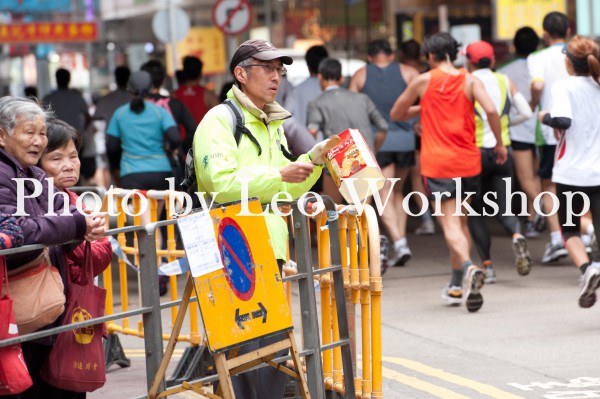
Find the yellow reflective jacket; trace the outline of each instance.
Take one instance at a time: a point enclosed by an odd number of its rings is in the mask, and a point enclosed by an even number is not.
[[[235,121],[226,105],[221,104],[209,110],[198,126],[194,136],[194,160],[199,192],[211,193],[216,191],[215,202],[220,203],[238,201],[242,200],[242,180],[246,181],[247,198],[258,197],[262,205],[270,204],[274,196],[280,192],[288,192],[294,200],[309,190],[320,176],[323,166],[316,165],[312,174],[302,183],[284,183],[278,170],[291,162],[283,155],[279,145],[287,146],[282,124],[291,114],[274,102],[266,105],[262,111],[256,108],[240,89],[234,86],[228,93],[228,97],[240,104],[244,117],[245,126],[257,140],[261,148],[260,156],[258,148],[245,134],[237,145],[234,136]],[[288,232],[285,222],[281,216],[274,214],[271,209],[265,218],[270,237],[270,243],[277,259],[286,259]],[[310,162],[308,155],[303,153],[296,162]]]

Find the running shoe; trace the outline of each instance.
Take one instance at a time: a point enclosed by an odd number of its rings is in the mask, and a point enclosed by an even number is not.
[[[529,251],[528,252],[527,241],[523,235],[518,234],[513,237],[513,249],[515,256],[515,264],[518,274],[522,276],[525,276],[529,274],[531,270],[532,262]]]
[[[568,256],[568,252],[562,244],[555,245],[550,242],[546,245],[544,253],[541,260],[542,264],[546,264],[557,261],[562,258]]]
[[[429,221],[424,221],[419,227],[415,229],[415,234],[418,235],[434,235],[435,233],[435,224],[433,220],[427,220]]]
[[[476,312],[483,306],[483,298],[479,290],[484,286],[485,274],[483,270],[475,265],[471,265],[467,270],[464,285],[466,288],[466,307],[469,312]]]
[[[407,245],[402,245],[400,246],[395,246],[394,251],[394,257],[389,260],[389,264],[393,266],[404,266],[409,259],[413,256],[411,251]]]
[[[524,223],[523,235],[527,238],[535,238],[539,237],[540,233],[536,230],[534,225],[533,222],[528,221]]]
[[[536,231],[541,232],[542,232],[546,229],[547,225],[546,218],[543,216],[536,213],[534,217],[533,223]]]
[[[386,235],[380,235],[380,270],[381,276],[383,276],[387,270],[389,264],[388,261],[388,256],[387,256],[389,245],[389,241]]]
[[[583,280],[581,281],[580,286],[581,290],[579,296],[579,306],[583,308],[588,308],[592,307],[595,303],[597,298],[595,292],[600,286],[600,267],[594,265],[590,265],[586,270],[583,276]]]
[[[597,241],[597,237],[595,233],[596,232],[594,232],[591,237],[590,248],[591,248],[590,259],[594,262],[600,262],[600,251],[599,242]]]
[[[494,284],[496,281],[496,276],[495,271],[492,265],[490,265],[484,267],[485,277],[485,281],[484,279],[485,284]]]
[[[444,288],[441,295],[442,299],[446,305],[453,306],[459,306],[462,302],[462,287],[458,286],[450,286]]]

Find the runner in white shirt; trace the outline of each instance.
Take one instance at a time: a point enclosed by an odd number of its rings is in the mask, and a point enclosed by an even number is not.
[[[544,219],[534,212],[533,201],[541,192],[541,180],[537,173],[537,165],[536,130],[538,126],[537,115],[533,112],[531,118],[522,124],[510,127],[510,135],[515,171],[519,185],[527,197],[527,219],[523,227],[523,235],[528,238],[537,238],[539,234],[535,227],[535,221]],[[519,92],[523,95],[527,102],[531,101],[530,83],[531,79],[529,73],[527,62],[527,57],[537,49],[540,40],[536,32],[530,27],[521,27],[515,34],[513,42],[516,54],[516,58],[498,70],[509,77],[515,84]],[[514,115],[511,108],[511,121]]]
[[[558,217],[566,242],[566,246],[573,261],[583,274],[579,299],[579,307],[590,308],[596,301],[596,290],[600,285],[600,263],[597,258],[591,264],[580,236],[580,217],[573,215],[571,224],[568,217],[569,213],[580,216],[585,205],[583,196],[574,192],[581,192],[588,197],[594,225],[596,231],[600,231],[600,124],[598,124],[598,104],[600,104],[600,51],[598,46],[593,40],[576,35],[565,49],[567,70],[571,76],[566,80],[555,84],[552,89],[553,105],[549,112],[542,111],[539,115],[541,122],[556,130],[558,142],[553,173],[553,180],[557,185],[557,190],[560,203]],[[567,200],[572,196],[572,201]]]
[[[527,60],[531,79],[531,106],[534,111],[538,103],[541,110],[550,110],[552,106],[552,98],[551,93],[552,87],[555,83],[568,77],[565,65],[565,57],[562,50],[570,33],[568,17],[564,14],[559,12],[550,12],[543,19],[544,41],[550,46],[545,49],[530,55]],[[543,139],[545,144],[540,147],[541,158],[538,173],[542,180],[542,189],[549,192],[556,193],[556,187],[552,180],[552,171],[556,141],[551,128],[544,126],[542,132]],[[567,251],[564,247],[562,236],[556,215],[550,215],[547,219],[551,242],[547,244],[542,259],[542,263],[546,264],[557,260],[568,255]],[[543,207],[546,213],[552,209],[551,196],[543,195]]]

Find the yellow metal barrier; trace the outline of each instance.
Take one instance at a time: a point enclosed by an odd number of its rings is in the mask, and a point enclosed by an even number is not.
[[[374,209],[367,204],[360,216],[354,207],[338,207],[338,223],[345,298],[335,298],[332,273],[327,271],[319,276],[321,307],[321,344],[325,346],[340,341],[336,300],[345,300],[355,371],[354,380],[357,398],[382,398],[381,302],[382,284],[379,259],[379,229]],[[174,214],[171,204],[182,204],[181,193],[170,191],[142,191],[115,189],[113,193],[118,228],[158,221],[162,207],[166,207],[166,215]],[[326,389],[345,393],[341,347],[323,350],[322,357],[324,385]],[[326,213],[322,212],[312,217],[316,224],[317,238],[318,269],[330,268],[332,262],[329,230]],[[157,267],[165,257],[168,263],[185,256],[185,252],[178,248],[174,223],[166,226],[166,248],[162,248],[159,234],[156,238]],[[191,301],[188,308],[189,334],[181,334],[176,340],[188,342],[193,346],[201,345],[203,338],[200,329],[199,310],[196,301]],[[128,271],[130,267],[123,259],[119,259],[119,272],[121,312],[129,310],[131,306],[128,295]],[[135,329],[131,327],[129,318],[125,318],[112,322],[107,325],[109,332],[143,337],[144,333],[141,318]],[[104,273],[104,284],[107,292],[106,315],[115,313],[115,302],[112,270],[108,267]],[[116,238],[124,253],[134,258],[134,265],[139,265],[139,250],[136,236],[129,246],[125,233],[120,233]],[[169,290],[170,300],[178,300],[177,276],[170,276]],[[356,342],[356,309],[360,311],[360,343]],[[293,304],[291,281],[285,284],[289,307]],[[177,316],[177,307],[171,307],[171,325],[175,324]],[[356,353],[361,353],[361,368],[356,367]],[[148,214],[141,215],[143,202],[147,202]],[[138,215],[128,219],[124,207],[128,207],[128,213]],[[170,335],[163,332],[163,340],[168,340]]]
[[[117,214],[117,228],[150,223],[159,221],[161,210],[166,207],[166,214],[170,215],[174,210],[170,209],[171,204],[170,197],[173,196],[173,203],[179,203],[181,199],[177,192],[149,190],[150,191],[117,189],[112,190],[113,199],[104,198],[104,204],[113,203],[116,208],[111,211]],[[156,235],[156,243],[157,267],[165,257],[170,262],[185,256],[184,250],[176,248],[175,225],[167,225],[166,249],[162,249],[160,233]],[[129,302],[128,265],[125,259],[118,259],[121,311],[125,312],[130,309],[132,304]],[[178,341],[185,341],[197,346],[200,342],[198,308],[196,303],[192,302],[189,307],[189,320],[190,330],[189,334],[178,337]],[[106,324],[109,333],[117,332],[122,334],[143,337],[144,333],[141,319],[139,320],[135,329],[131,327],[129,318],[122,318],[119,325],[117,321]],[[119,233],[116,239],[125,255],[133,256],[133,264],[135,268],[139,264],[139,252],[137,236],[133,238],[132,245],[128,245],[126,233]],[[104,283],[107,290],[106,307],[106,315],[113,314],[115,302],[112,271],[110,267],[104,271]],[[170,300],[178,300],[177,276],[169,276],[169,283]],[[174,325],[177,315],[177,307],[171,307],[171,320]],[[163,333],[163,339],[167,341],[171,335]],[[128,218],[127,214],[135,216]]]
[[[371,206],[366,205],[361,216],[356,214],[356,209],[352,207],[338,207],[339,215],[339,234],[346,298],[338,298],[347,301],[346,309],[351,336],[354,359],[357,352],[361,354],[361,372],[356,372],[355,380],[356,398],[383,398],[381,366],[382,353],[381,344],[381,304],[382,282],[380,271],[379,248],[379,231],[375,211]],[[323,346],[339,341],[339,333],[335,303],[336,299],[331,286],[331,273],[325,273],[320,278],[321,310],[321,338]],[[326,389],[344,393],[341,349],[337,347],[322,351],[324,379]],[[326,214],[322,213],[316,216],[319,269],[331,267],[330,238]],[[361,342],[358,351],[355,336],[356,323],[355,318],[356,306],[359,306],[361,319],[360,330]]]

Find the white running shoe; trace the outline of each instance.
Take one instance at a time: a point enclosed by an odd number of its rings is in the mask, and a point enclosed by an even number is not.
[[[388,264],[392,266],[404,266],[408,260],[412,257],[412,253],[407,245],[402,245],[400,246],[394,246],[394,256],[389,260]]]
[[[458,286],[450,286],[444,288],[441,295],[442,299],[446,305],[451,306],[459,306],[462,302],[462,287]]]
[[[581,282],[580,285],[581,290],[579,296],[579,306],[583,308],[588,308],[592,307],[595,303],[597,298],[595,292],[600,286],[600,268],[597,264],[593,264],[588,266]]]
[[[561,244],[555,245],[550,242],[546,245],[544,253],[541,260],[542,263],[545,264],[557,261],[562,258],[568,256],[568,252],[565,247]]]

